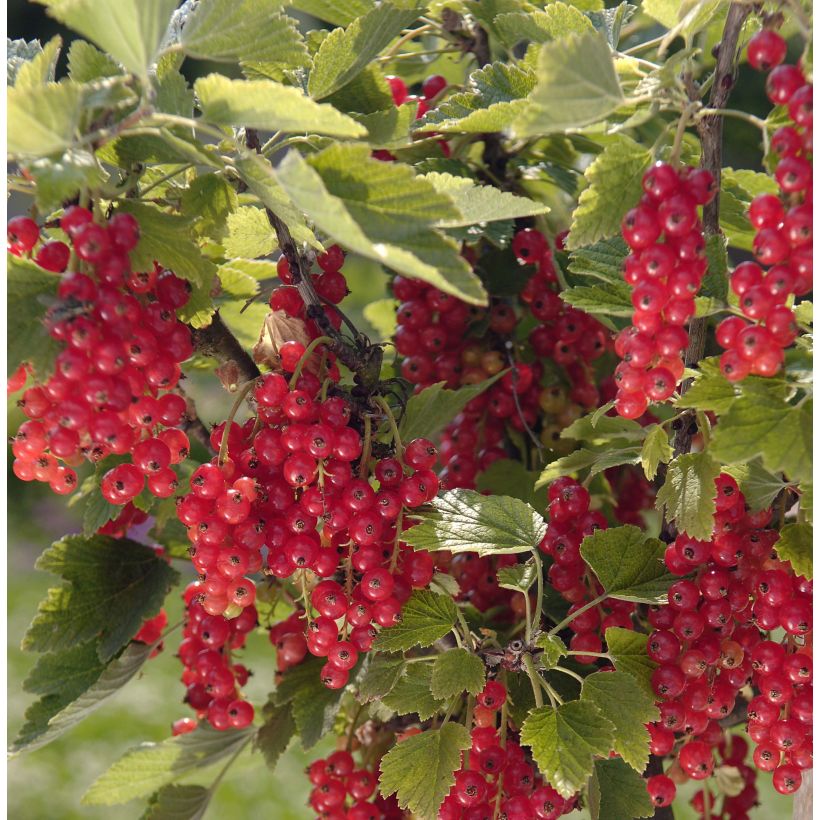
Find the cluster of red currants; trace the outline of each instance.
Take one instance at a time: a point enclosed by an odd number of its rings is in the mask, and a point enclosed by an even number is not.
[[[669,571],[683,577],[669,587],[668,606],[650,609],[649,621],[654,630],[648,638],[647,653],[658,664],[651,681],[660,705],[660,721],[650,726],[652,753],[667,756],[675,747],[675,733],[688,738],[677,751],[677,766],[691,779],[706,779],[714,768],[712,750],[726,741],[719,721],[733,713],[739,692],[751,684],[759,693],[748,705],[748,735],[759,745],[753,759],[758,768],[774,772],[774,787],[783,794],[795,791],[801,783],[800,769],[811,768],[811,656],[807,638],[812,629],[811,582],[796,576],[788,563],[780,561],[771,552],[779,533],[768,527],[772,511],[749,512],[735,479],[723,473],[716,481],[717,513],[712,541],[699,541],[682,534],[666,549],[665,562]],[[731,814],[732,819],[745,816],[753,796],[750,790]],[[761,634],[783,629],[786,636],[778,642]]]
[[[356,769],[354,757],[349,751],[340,750],[330,754],[327,758],[314,761],[308,768],[308,777],[312,787],[309,802],[316,814],[325,820],[386,820],[403,816],[394,799],[386,800],[377,793],[377,775],[366,767]]]
[[[204,581],[193,581],[185,590],[183,596],[186,606],[186,615],[178,655],[184,667],[182,681],[186,687],[185,701],[196,711],[198,720],[206,719],[214,729],[221,730],[244,728],[252,723],[254,716],[253,705],[241,697],[239,690],[247,683],[250,673],[242,664],[234,662],[233,653],[243,648],[247,634],[257,627],[257,614],[254,606],[247,606],[235,617],[229,620],[220,613],[209,613],[202,603]],[[174,736],[196,729],[197,722],[189,718],[182,718],[173,725]]]
[[[672,395],[685,370],[682,355],[688,343],[688,335],[684,327],[695,314],[695,298],[707,268],[706,247],[697,209],[715,197],[714,179],[706,169],[678,168],[659,161],[645,172],[642,182],[644,192],[638,205],[626,213],[622,223],[622,235],[631,251],[624,261],[624,280],[633,287],[632,298],[634,309],[631,326],[620,333],[615,342],[615,351],[623,360],[614,373],[618,388],[615,407],[619,415],[634,419],[644,414],[650,401],[665,401]]]
[[[478,696],[473,718],[469,758],[455,774],[455,782],[439,811],[439,820],[492,820],[497,817],[513,820],[555,820],[575,809],[575,799],[566,800],[554,789],[543,781],[515,737],[509,734],[506,726],[497,726],[499,712],[507,699],[507,690],[498,680],[489,680]]]
[[[590,497],[588,490],[572,478],[563,477],[552,482],[548,490],[549,506],[549,524],[547,533],[539,545],[540,550],[554,559],[547,572],[548,582],[570,605],[567,616],[572,616],[603,591],[595,577],[590,573],[581,556],[580,549],[583,539],[598,530],[607,528],[607,521],[601,513],[589,509]],[[603,649],[602,637],[611,626],[634,630],[632,616],[636,610],[635,603],[606,598],[601,607],[586,608],[569,622],[569,627],[574,634],[570,640],[570,649],[577,652],[601,653]],[[575,656],[579,663],[596,663],[596,654],[582,655]]]
[[[739,307],[745,317],[731,316],[721,322],[716,331],[717,342],[727,351],[721,356],[721,370],[729,381],[740,381],[750,374],[767,377],[776,374],[783,365],[784,351],[796,338],[798,331],[790,299],[811,293],[813,280],[812,87],[805,79],[799,66],[782,64],[786,54],[786,43],[780,35],[769,29],[763,29],[750,40],[747,53],[750,64],[758,70],[769,72],[766,87],[771,103],[784,107],[791,122],[777,129],[771,137],[771,149],[778,159],[774,175],[780,194],[761,193],[751,201],[748,217],[755,230],[754,252],[757,262],[742,262],[732,273],[731,286],[739,301]]]
[[[62,346],[51,377],[26,389],[19,403],[28,420],[22,424],[13,442],[14,472],[20,479],[46,481],[57,494],[71,493],[78,481],[74,468],[86,459],[94,463],[110,455],[131,457],[131,461],[114,467],[102,480],[102,493],[112,504],[127,504],[143,491],[147,480],[149,491],[162,498],[174,494],[177,478],[170,466],[187,458],[189,442],[183,430],[175,429],[185,418],[186,400],[174,390],[180,377],[180,364],[193,354],[190,331],[174,313],[190,298],[187,283],[155,265],[149,272],[131,270],[129,255],[139,241],[139,226],[132,214],[116,213],[104,226],[96,223],[90,210],[75,205],[67,209],[59,222],[72,247],[60,241],[44,242],[34,256],[35,262],[62,276],[57,288],[59,303],[48,311],[48,332]],[[11,251],[19,255],[32,253],[40,237],[38,225],[24,216],[9,222],[8,241]],[[72,249],[80,270],[66,272]]]

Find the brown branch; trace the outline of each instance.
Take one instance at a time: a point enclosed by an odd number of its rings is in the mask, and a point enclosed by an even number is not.
[[[736,79],[739,35],[744,22],[752,9],[752,5],[733,3],[729,8],[722,38],[717,47],[717,59],[708,107],[718,109],[725,108]],[[723,131],[723,119],[721,115],[710,115],[698,120],[697,129],[702,147],[701,166],[710,171],[714,178],[717,189],[715,199],[703,208],[703,224],[706,237],[720,234],[719,218]],[[707,323],[705,317],[691,320],[689,328],[689,342],[684,359],[686,365],[691,366],[699,362],[705,352]],[[694,412],[683,417],[674,438],[674,452],[676,456],[690,451],[692,440],[696,432],[694,425]],[[691,384],[691,380],[685,380],[681,386],[681,393],[685,392]],[[689,95],[697,92],[693,83]]]
[[[258,377],[260,372],[250,355],[246,351],[224,323],[217,311],[214,315],[212,321],[207,327],[192,330],[194,345],[195,349],[202,354],[216,359],[221,365],[230,364],[235,365],[244,382],[249,381]]]

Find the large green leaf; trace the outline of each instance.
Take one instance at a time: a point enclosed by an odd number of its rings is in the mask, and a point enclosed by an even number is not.
[[[70,81],[28,88],[11,88],[7,90],[7,151],[11,156],[23,158],[43,156],[61,152],[70,147],[77,136],[82,113],[83,87]]]
[[[708,540],[711,536],[714,527],[715,503],[716,493],[715,480],[720,473],[720,465],[707,452],[683,454],[674,459],[669,463],[664,484],[657,494],[656,505],[659,510],[664,512],[667,520],[674,521],[678,531],[697,539]]]
[[[613,746],[615,726],[593,703],[586,701],[572,701],[554,708],[547,706],[537,708],[530,713],[521,728],[521,743],[531,748],[533,757],[542,775],[559,793],[568,798],[580,790],[592,773],[594,756],[607,757]]]
[[[141,820],[199,820],[204,816],[212,796],[212,791],[200,785],[188,785],[170,784],[159,789],[151,798]]]
[[[56,297],[59,277],[42,269],[32,262],[7,253],[6,279],[7,283],[7,368],[9,374],[15,371],[20,363],[26,361],[31,363],[39,378],[43,380],[49,375],[59,348],[55,340],[49,335],[43,322],[48,301]]]
[[[547,531],[543,517],[527,504],[517,499],[504,496],[486,496],[472,490],[455,489],[444,492],[427,507],[412,514],[420,522],[404,532],[404,540],[416,548],[432,551],[445,550],[453,552],[475,552],[484,555],[526,552],[536,549]]]
[[[366,146],[336,144],[311,158],[310,164],[292,150],[276,170],[277,179],[295,204],[324,232],[347,248],[409,277],[421,279],[469,303],[486,305],[487,297],[479,279],[459,253],[459,245],[434,229],[434,222],[457,213],[450,200],[435,191],[429,183],[415,177],[406,165],[399,163],[386,163],[371,159]]]
[[[612,57],[610,46],[601,34],[591,31],[583,34],[575,34],[543,45],[538,58],[537,72],[538,82],[528,99],[528,103],[513,124],[512,131],[518,137],[533,137],[578,129],[601,120],[621,105],[624,99]]]
[[[41,555],[36,564],[37,568],[59,576],[65,581],[62,586],[50,588],[23,640],[23,649],[43,652],[64,650],[86,641],[99,638],[98,655],[103,662],[107,661],[123,648],[138,630],[144,619],[157,613],[168,592],[178,579],[178,573],[150,547],[128,539],[116,539],[105,536],[85,537],[70,535],[56,542]]]
[[[584,447],[547,465],[541,473],[536,484],[536,488],[543,487],[559,477],[567,475],[575,475],[584,470],[589,470],[589,475],[594,476],[611,467],[627,464],[636,464],[640,462],[641,445],[636,445],[617,446],[605,445],[597,447]]]
[[[401,676],[391,690],[381,698],[381,702],[388,708],[400,716],[411,714],[416,714],[420,720],[427,720],[437,713],[444,710],[445,706],[432,689],[432,665],[426,662],[408,665]]]
[[[425,647],[431,645],[449,632],[455,624],[457,617],[456,605],[449,596],[439,595],[428,590],[415,590],[403,606],[399,623],[381,631],[374,642],[374,649],[379,652],[391,652],[408,650],[416,646]]]
[[[363,15],[373,7],[375,0],[290,0],[288,5],[311,16],[329,23],[335,26],[345,26],[352,22],[357,16]]]
[[[186,54],[197,58],[219,62],[270,61],[289,67],[304,66],[308,60],[308,52],[294,19],[280,12],[281,0],[200,0],[199,4],[184,25],[179,42]]]
[[[47,6],[49,15],[93,42],[116,59],[128,70],[142,77],[147,77],[148,69],[153,63],[172,13],[178,4],[176,0],[37,0]]]
[[[380,792],[386,796],[395,794],[400,807],[407,809],[421,820],[434,820],[441,804],[455,781],[455,771],[459,768],[461,752],[469,748],[471,742],[468,730],[460,724],[449,722],[439,729],[428,729],[397,744],[380,761]]]
[[[719,360],[715,358],[706,358],[699,363],[697,373],[691,386],[674,404],[679,407],[713,411],[719,414],[726,413],[740,393],[742,388],[728,381],[719,370]]]
[[[244,126],[266,130],[301,133],[305,132],[340,137],[358,137],[367,135],[364,126],[329,105],[317,103],[297,88],[280,84],[270,80],[233,80],[219,74],[211,74],[197,80],[194,87],[205,119],[214,124]]]
[[[308,79],[308,93],[316,99],[321,99],[347,84],[375,58],[405,28],[415,21],[424,9],[420,0],[385,0],[364,15],[353,21],[346,29],[336,28],[325,39],[314,57],[313,66]]]
[[[657,664],[649,658],[646,651],[647,635],[618,627],[611,627],[606,630],[605,637],[608,652],[612,658],[615,667],[618,672],[623,672],[631,676],[648,695],[653,696],[653,691],[651,685],[651,676]]]
[[[809,580],[813,579],[813,557],[812,553],[813,539],[813,528],[810,524],[791,523],[784,526],[774,547],[780,559],[788,561],[794,570],[795,574],[802,576]]]
[[[12,746],[12,752],[31,751],[47,744],[70,729],[102,705],[122,688],[139,671],[153,648],[143,643],[130,643],[121,655],[106,665],[99,658],[97,641],[89,641],[65,650],[41,656],[23,684],[25,690],[42,696],[26,709],[25,722]]]
[[[361,703],[367,703],[381,698],[390,692],[404,673],[406,666],[403,657],[393,657],[377,654],[370,659],[362,675],[358,685],[357,698]]]
[[[781,477],[770,472],[763,467],[759,460],[754,460],[748,463],[729,466],[723,471],[735,477],[746,503],[754,512],[770,508],[777,497],[782,491],[790,486],[788,482],[783,481]]]
[[[493,22],[503,42],[508,46],[513,46],[524,40],[535,43],[542,43],[561,38],[569,34],[580,34],[593,31],[593,26],[589,18],[576,8],[563,2],[552,2],[542,10],[537,10],[530,12],[508,12],[498,15]]]
[[[485,681],[485,674],[484,665],[480,658],[463,648],[453,648],[439,655],[432,667],[431,691],[434,697],[443,700],[449,699],[466,691],[470,694],[476,695],[483,689]]]
[[[204,724],[193,732],[170,738],[158,743],[145,743],[131,749],[94,782],[82,798],[85,805],[118,805],[151,793],[195,769],[205,768],[235,753],[250,741],[255,731],[253,727],[237,730],[217,731]]]
[[[660,540],[647,537],[639,527],[626,525],[619,527],[598,530],[584,539],[581,546],[581,554],[585,562],[592,568],[608,595],[614,598],[645,603],[665,603],[668,588],[675,579],[666,569],[663,559],[665,545]]]
[[[578,200],[566,246],[571,250],[578,249],[619,233],[621,220],[625,212],[637,202],[642,192],[641,178],[650,160],[649,150],[628,137],[622,136],[612,142],[597,156],[584,173],[588,185]]]
[[[601,672],[587,675],[582,686],[581,699],[594,703],[599,709],[615,726],[614,748],[627,764],[641,774],[648,764],[650,736],[645,724],[658,720],[659,713],[653,698],[626,672]]]
[[[264,210],[257,207],[240,207],[237,211],[229,215],[227,219],[227,237],[222,241],[227,257],[243,257],[253,259],[271,254],[278,246],[275,234]]]
[[[654,809],[647,790],[645,780],[622,760],[615,758],[607,760],[595,760],[594,771],[589,786],[589,807],[592,820],[631,820],[654,816]]]
[[[423,118],[421,130],[448,133],[469,133],[500,132],[507,128],[526,104],[525,98],[536,85],[536,75],[530,70],[516,65],[503,63],[492,63],[470,74],[465,91],[451,95]]]
[[[399,427],[402,440],[407,442],[420,437],[434,439],[464,408],[473,399],[482,393],[498,380],[501,373],[474,385],[468,385],[452,390],[445,387],[445,382],[438,382],[412,395],[406,405]]]
[[[275,769],[277,762],[288,746],[296,731],[296,726],[294,721],[290,704],[277,705],[270,702],[263,709],[264,722],[255,735],[252,748],[261,752],[269,769]]]
[[[49,212],[62,206],[64,202],[73,199],[84,189],[92,190],[102,185],[108,178],[90,151],[70,150],[59,156],[38,159],[28,164],[27,170],[36,185],[35,194],[37,206],[42,212]]]

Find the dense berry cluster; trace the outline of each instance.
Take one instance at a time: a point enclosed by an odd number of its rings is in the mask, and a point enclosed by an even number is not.
[[[95,463],[108,456],[131,457],[104,474],[102,495],[113,504],[125,505],[146,489],[162,499],[173,494],[178,482],[171,466],[187,458],[189,443],[184,431],[176,428],[186,416],[186,400],[174,390],[180,378],[180,364],[192,355],[191,331],[177,319],[175,311],[189,300],[188,283],[155,265],[148,271],[133,271],[128,256],[139,240],[139,223],[128,213],[116,213],[104,226],[94,221],[91,211],[74,205],[66,210],[59,223],[70,244],[55,240],[41,243],[38,225],[26,217],[15,217],[8,224],[8,245],[13,254],[33,254],[36,263],[61,276],[57,291],[59,302],[49,311],[48,332],[61,346],[51,377],[26,389],[18,403],[29,420],[22,424],[13,442],[14,472],[20,479],[46,481],[56,493],[69,493],[76,487],[77,477],[73,468],[86,459]],[[73,270],[67,271],[72,251],[78,263]]]
[[[750,374],[767,377],[778,372],[784,363],[784,349],[790,346],[798,334],[792,303],[794,298],[809,294],[813,287],[812,90],[812,85],[806,81],[799,66],[783,64],[787,44],[775,31],[764,29],[753,37],[748,46],[748,61],[759,70],[769,72],[766,85],[769,101],[784,108],[791,123],[776,129],[771,138],[771,149],[778,160],[773,175],[780,193],[760,193],[750,203],[749,218],[755,231],[754,250],[756,262],[748,261],[737,266],[731,277],[731,287],[738,299],[742,316],[730,316],[717,327],[717,341],[726,351],[721,358],[721,370],[730,381],[740,381]]]
[[[677,751],[677,764],[687,777],[704,780],[714,769],[713,749],[726,742],[719,721],[733,713],[740,691],[751,684],[758,693],[748,704],[748,734],[757,745],[753,760],[759,769],[773,772],[775,788],[782,793],[793,793],[801,784],[800,770],[811,767],[812,660],[807,638],[812,629],[811,582],[795,575],[789,564],[778,560],[772,551],[778,531],[768,528],[772,511],[750,512],[734,478],[723,473],[716,481],[718,511],[712,541],[699,541],[682,534],[667,548],[665,559],[668,570],[681,578],[670,587],[667,606],[650,610],[649,620],[654,629],[646,645],[650,658],[659,664],[651,680],[660,705],[661,720],[650,727],[653,753],[666,756],[674,751],[676,734],[685,740]],[[733,819],[753,806],[754,794],[751,785],[725,809]],[[734,738],[732,755],[743,761],[739,739]]]
[[[642,183],[644,192],[638,205],[626,213],[622,223],[622,234],[632,252],[625,258],[623,276],[632,288],[633,309],[632,326],[621,332],[615,342],[616,351],[623,360],[614,373],[618,387],[615,406],[619,415],[633,419],[643,415],[651,401],[665,401],[672,395],[683,374],[684,366],[682,355],[689,341],[685,326],[695,314],[695,298],[707,268],[706,248],[697,208],[711,201],[715,194],[714,179],[706,169],[678,168],[659,161],[645,172]]]
[[[477,698],[471,735],[471,745],[467,759],[455,775],[455,782],[439,811],[439,820],[492,820],[495,816],[512,820],[555,820],[575,809],[575,800],[566,800],[541,778],[517,740],[499,720],[499,713],[507,698],[506,687],[500,682],[491,678]]]

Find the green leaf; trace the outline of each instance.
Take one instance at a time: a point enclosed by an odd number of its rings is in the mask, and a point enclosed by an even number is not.
[[[666,569],[663,559],[665,545],[657,539],[647,537],[638,527],[626,525],[619,527],[598,530],[584,539],[581,545],[581,557],[592,568],[608,595],[614,598],[644,603],[665,603],[668,588],[675,579]]]
[[[615,727],[614,749],[628,765],[641,774],[648,764],[650,736],[645,724],[659,720],[659,712],[652,697],[647,694],[631,676],[624,672],[597,672],[587,676],[582,686],[581,699],[593,703],[611,720]]]
[[[623,282],[622,271],[624,261],[628,253],[627,245],[619,234],[598,241],[593,244],[584,246],[572,251],[568,267],[573,283],[576,283],[576,277],[583,277],[584,284],[594,284],[598,281],[609,284]]]
[[[423,117],[421,130],[448,133],[470,133],[499,132],[506,129],[526,105],[525,98],[536,86],[536,75],[530,70],[513,64],[501,63],[492,63],[470,74],[465,91],[451,95]]]
[[[497,16],[493,22],[503,43],[511,47],[524,40],[536,43],[542,43],[562,38],[569,34],[583,34],[594,30],[591,20],[577,9],[563,2],[552,2],[543,11],[537,10],[529,13],[519,12],[508,12]]]
[[[362,311],[365,319],[376,332],[375,340],[387,341],[394,335],[397,325],[397,318],[396,314],[399,303],[397,299],[389,298],[373,300],[367,304]]]
[[[249,742],[256,730],[252,727],[238,730],[219,731],[203,725],[192,732],[167,739],[158,743],[144,743],[131,749],[94,782],[82,798],[84,805],[118,805],[149,794],[194,770],[205,768],[235,753]]]
[[[813,560],[812,555],[813,529],[811,525],[805,524],[792,523],[784,526],[780,532],[780,536],[774,547],[780,559],[789,561],[795,573],[809,580],[813,579]]]
[[[596,412],[577,419],[561,431],[561,438],[567,438],[586,442],[590,444],[615,444],[622,445],[626,442],[642,442],[646,435],[646,428],[641,427],[636,421],[619,417],[600,414]]]
[[[36,183],[35,195],[38,208],[45,213],[59,208],[63,202],[73,199],[83,188],[94,189],[101,186],[107,177],[93,156],[88,151],[66,151],[62,156],[38,159],[28,165],[27,170]]]
[[[646,428],[646,435],[641,452],[641,462],[646,478],[650,481],[654,479],[660,463],[667,463],[673,458],[673,450],[669,441],[669,437],[665,429],[658,424],[653,424]]]
[[[319,251],[324,249],[306,223],[303,215],[294,205],[277,181],[270,163],[262,157],[250,154],[235,161],[235,166],[251,192],[257,196],[263,205],[283,221],[296,242],[308,244]],[[266,230],[271,231],[269,223]]]
[[[451,216],[456,211],[449,199],[435,192],[430,184],[413,176],[411,169],[402,163],[385,163],[370,158],[370,150],[365,146],[335,144],[324,151],[311,157],[310,164],[292,150],[276,170],[276,176],[295,204],[314,221],[319,228],[347,248],[409,277],[421,279],[471,304],[486,304],[487,297],[479,279],[459,253],[457,243],[434,230],[434,221]]]
[[[506,554],[535,550],[547,531],[543,517],[527,504],[517,499],[505,496],[486,496],[474,491],[463,489],[454,489],[443,493],[428,506],[414,512],[412,517],[420,522],[404,532],[404,541],[417,548],[430,551],[445,550],[453,552],[476,552],[481,555]]]
[[[431,684],[433,671],[432,664],[426,662],[408,665],[390,692],[381,698],[381,702],[388,708],[400,716],[411,714],[417,714],[420,720],[426,720],[444,709],[444,704],[436,698],[435,694],[431,689]]]
[[[7,253],[7,368],[10,375],[24,360],[31,363],[40,380],[44,380],[50,373],[59,347],[47,332],[43,321],[47,302],[56,297],[59,277],[42,269],[31,261]]]
[[[683,454],[669,463],[664,484],[657,494],[656,506],[659,511],[663,512],[667,520],[674,521],[678,531],[700,540],[709,540],[714,527],[715,503],[716,491],[714,483],[721,471],[720,464],[707,452]]]
[[[301,133],[305,132],[340,137],[357,137],[366,135],[366,129],[359,123],[328,105],[318,103],[305,95],[298,88],[282,85],[271,80],[233,80],[218,74],[211,74],[197,80],[194,86],[205,120],[218,125],[241,126],[276,131]]]
[[[288,5],[311,16],[336,26],[345,26],[352,22],[356,17],[363,15],[372,8],[372,0],[290,0]]]
[[[30,88],[11,88],[7,90],[7,150],[10,155],[21,158],[43,156],[61,152],[70,147],[78,133],[82,111],[83,87],[69,80],[56,84],[51,84]]]
[[[654,816],[654,809],[646,787],[646,782],[639,773],[630,768],[624,761],[615,758],[607,760],[595,760],[594,771],[589,787],[590,812],[592,820],[632,820]]]
[[[678,407],[708,411],[710,410],[722,415],[729,409],[740,393],[740,389],[727,380],[720,371],[718,357],[703,359],[698,366],[698,372],[692,385],[674,404]]]
[[[728,255],[725,237],[720,234],[716,234],[706,238],[706,256],[708,263],[708,268],[700,291],[700,295],[725,302],[727,296],[729,276],[728,269]]]
[[[642,193],[641,178],[651,159],[649,150],[627,137],[622,136],[612,142],[597,156],[584,173],[587,184],[573,213],[573,219],[566,246],[572,251],[619,233],[622,215],[637,202]]]
[[[533,758],[544,778],[565,798],[569,798],[583,787],[593,770],[593,757],[608,755],[613,745],[615,727],[609,719],[603,716],[593,703],[581,701],[571,701],[556,708],[540,707],[531,712],[521,728],[521,744],[531,747]]]
[[[90,641],[59,652],[48,653],[40,657],[23,684],[25,690],[42,696],[29,706],[25,715],[26,720],[11,748],[11,752],[31,751],[47,744],[75,726],[115,694],[139,671],[153,648],[141,643],[130,643],[123,653],[106,665],[99,660],[97,642]]]
[[[550,210],[547,206],[524,197],[501,191],[491,185],[477,185],[470,179],[446,173],[429,172],[421,177],[430,183],[436,191],[452,200],[459,213],[438,222],[439,227],[458,227],[501,220],[514,219],[543,214]]]
[[[677,0],[644,0],[641,10],[670,30],[678,23],[678,15],[681,5]]]
[[[19,89],[35,88],[54,81],[56,65],[62,44],[62,40],[59,36],[55,36],[44,46],[40,48],[37,42],[38,51],[32,59],[22,62],[16,72],[13,85]]]
[[[764,467],[774,473],[784,472],[789,480],[797,482],[812,479],[812,401],[805,401],[797,407],[787,404],[767,385],[756,387],[746,384],[744,379],[743,393],[721,417],[721,422],[715,429],[711,444],[713,457],[725,463],[744,463],[761,456]]]
[[[484,665],[480,658],[463,648],[454,648],[440,654],[434,663],[432,668],[431,689],[433,696],[440,700],[447,700],[464,692],[474,695],[478,694],[483,688],[485,683],[485,672]]]
[[[425,647],[431,645],[449,632],[456,622],[457,612],[455,604],[450,597],[436,594],[426,590],[415,590],[402,609],[400,623],[382,630],[376,638],[374,644],[374,649],[379,652],[390,652],[407,650],[416,646]]]
[[[374,655],[367,665],[358,685],[357,699],[362,703],[367,703],[381,698],[390,692],[404,673],[406,665],[404,659],[400,657],[394,658],[381,655]]]
[[[37,38],[27,42],[24,38],[13,40],[7,38],[6,72],[7,78],[7,86],[14,86],[20,71],[28,64],[36,60],[43,52],[43,46]]]
[[[599,121],[623,104],[624,99],[613,61],[609,44],[601,34],[591,31],[583,34],[574,34],[543,45],[539,54],[537,68],[538,82],[528,99],[528,103],[511,127],[516,137],[533,137],[575,130]]]
[[[177,5],[177,0],[37,0],[47,6],[49,15],[93,42],[112,56],[131,72],[145,79],[162,40],[170,17]]]
[[[593,476],[611,467],[627,464],[637,464],[640,460],[641,447],[634,446],[615,447],[607,446],[596,449],[592,448],[582,448],[549,464],[541,473],[536,484],[536,488],[543,487],[561,476],[578,474],[582,470],[589,469],[589,474]]]
[[[560,660],[567,655],[567,647],[558,635],[554,635],[542,634],[536,640],[535,645],[544,651],[537,657],[544,670],[549,670],[557,666]]]
[[[71,79],[79,83],[86,83],[103,78],[116,76],[122,73],[121,68],[106,54],[84,40],[76,39],[71,43],[68,53],[68,74]]]
[[[412,140],[411,135],[411,128],[415,122],[416,104],[408,103],[398,107],[392,105],[390,108],[364,114],[354,113],[353,117],[367,128],[368,134],[368,142],[372,148],[390,150],[403,148],[409,146]],[[356,84],[355,82],[345,88],[345,93]]]
[[[651,685],[651,676],[657,664],[649,658],[646,651],[647,635],[618,627],[610,627],[605,634],[607,649],[612,658],[616,671],[625,673],[631,676],[648,695],[653,696],[653,691]]]
[[[774,178],[765,173],[742,169],[724,168],[721,173],[720,216],[720,226],[731,246],[745,250],[752,250],[755,231],[748,218],[748,210],[751,200],[756,196],[763,193],[777,193],[777,186]]]
[[[308,52],[294,19],[280,13],[281,5],[280,0],[202,0],[183,26],[180,43],[186,55],[217,62],[270,61],[292,68],[307,65]]]
[[[495,383],[504,374],[498,374],[477,384],[462,387],[456,390],[445,388],[445,382],[438,382],[412,395],[406,405],[399,427],[400,433],[403,441],[409,441],[421,437],[433,439],[465,408],[468,403]]]
[[[105,662],[119,652],[139,629],[144,619],[157,613],[169,590],[178,581],[178,574],[151,548],[131,540],[97,536],[88,539],[75,535],[69,535],[56,542],[41,555],[36,564],[37,568],[64,578],[63,586],[50,588],[46,598],[41,602],[37,613],[22,642],[23,649],[41,652],[65,650],[83,642],[99,637],[99,658]]]
[[[494,494],[503,494],[520,500],[531,505],[534,509],[545,509],[547,505],[547,493],[545,488],[535,490],[535,483],[539,474],[529,470],[519,461],[511,459],[499,459],[491,464],[487,469],[480,473],[476,481],[476,489],[480,492],[489,491]]]
[[[617,49],[622,28],[631,18],[636,10],[635,6],[623,0],[617,7],[588,11],[587,15],[595,29],[604,33],[612,48]]]
[[[269,769],[275,769],[278,761],[287,748],[296,731],[296,727],[290,705],[278,705],[269,702],[263,709],[264,724],[258,729],[253,741],[253,749],[261,752]]]
[[[380,791],[385,797],[395,793],[399,806],[410,811],[421,820],[434,820],[441,804],[455,781],[455,771],[459,768],[461,753],[471,746],[469,731],[460,724],[448,722],[439,729],[429,729],[396,744],[380,761]]]
[[[752,511],[758,511],[770,508],[776,497],[785,489],[789,487],[788,482],[784,482],[780,477],[771,473],[762,466],[758,459],[745,464],[738,464],[726,467],[723,471],[733,476],[737,481],[746,503]]]
[[[631,288],[624,282],[613,282],[611,283],[571,287],[561,292],[560,296],[563,300],[577,309],[593,315],[600,316],[631,317],[634,311],[634,307],[631,301]]]
[[[509,567],[498,568],[496,572],[499,587],[525,593],[530,589],[537,579],[537,564],[531,559],[524,563],[519,563]]]
[[[183,192],[181,198],[181,210],[186,216],[196,219],[194,229],[198,235],[216,240],[221,239],[225,234],[225,222],[229,214],[235,212],[238,206],[238,197],[235,190],[222,175],[215,173],[202,173]]]
[[[212,795],[211,791],[203,786],[171,784],[163,787],[151,796],[145,812],[140,820],[199,820],[203,817],[208,806]]]
[[[386,0],[354,21],[345,29],[336,28],[326,37],[314,58],[307,86],[308,93],[315,99],[321,99],[347,84],[375,58],[404,29],[416,20],[424,9],[418,0]]]
[[[229,215],[227,219],[227,236],[222,242],[227,256],[240,257],[254,258],[270,255],[278,246],[276,237],[264,211],[256,207],[240,207],[237,211]]]

